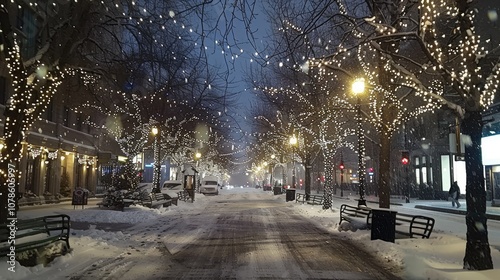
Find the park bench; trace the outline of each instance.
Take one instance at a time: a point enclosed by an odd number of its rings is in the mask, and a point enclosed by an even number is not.
[[[116,201],[109,199],[104,198],[103,200],[95,204],[100,208],[102,207],[104,208],[117,210],[124,211],[124,208],[136,204],[136,201],[132,199],[120,198],[116,198]]]
[[[306,202],[309,204],[318,205],[322,205],[323,203],[323,199],[324,199],[323,195],[309,195],[309,200],[306,200],[306,195],[302,193],[297,193],[296,196],[296,202],[300,202],[304,203]]]
[[[169,196],[168,195],[161,193],[152,193],[148,196],[143,196],[142,201],[142,205],[143,205],[150,208],[154,208],[158,206],[162,206],[166,207],[171,206],[172,202],[173,201],[165,196]]]
[[[371,224],[371,217],[372,215],[371,208],[365,207],[357,207],[345,204],[342,204],[340,208],[340,220],[339,225],[343,221],[351,222],[355,222],[363,224],[366,224],[367,228],[369,228]]]
[[[296,202],[300,202],[304,203],[305,201],[305,194],[301,193],[296,193]]]
[[[322,205],[323,203],[324,196],[322,195],[310,195],[309,200],[306,202],[309,204],[318,205]]]
[[[403,235],[409,236],[411,238],[418,236],[422,238],[428,238],[432,232],[435,222],[436,221],[432,218],[420,215],[414,215],[401,213],[397,212],[396,215],[396,233]]]
[[[16,257],[23,252],[31,250],[36,250],[34,255],[38,256],[38,252],[36,249],[42,248],[52,243],[55,243],[59,241],[64,241],[65,249],[61,250],[63,255],[70,250],[69,240],[70,222],[70,216],[63,214],[26,219],[19,219],[14,223],[14,221],[10,221],[6,224],[0,225],[0,256],[5,256],[11,252],[11,246],[15,246],[15,251]],[[15,234],[15,244],[10,244],[9,237]],[[11,227],[8,226],[12,224],[15,225],[15,230]]]
[[[414,215],[397,212],[395,218],[395,232],[402,235],[409,236],[410,238],[417,237],[426,238],[428,239],[434,227],[435,221],[433,218],[421,215]],[[367,207],[358,207],[342,204],[340,210],[340,222],[345,221],[351,222],[355,221],[361,223],[366,224],[367,228],[371,228],[372,222],[372,209]]]

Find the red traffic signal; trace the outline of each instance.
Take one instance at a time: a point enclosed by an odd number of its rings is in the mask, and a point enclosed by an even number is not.
[[[342,171],[345,167],[343,162],[341,162],[339,166],[339,167]]]
[[[402,151],[401,159],[401,163],[404,165],[410,164],[409,163],[410,159],[409,158],[409,151]]]

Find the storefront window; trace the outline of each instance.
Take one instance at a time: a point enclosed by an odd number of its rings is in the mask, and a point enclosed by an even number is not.
[[[132,162],[133,162],[136,169],[139,170],[143,169],[143,164],[142,166],[143,160],[143,155],[142,153],[137,155],[133,158]]]
[[[491,184],[492,184],[494,190],[493,191],[494,198],[495,200],[499,200],[500,198],[500,166],[494,166],[492,169],[492,180]]]
[[[420,168],[415,168],[415,177],[417,187],[419,184],[420,186]]]
[[[422,183],[428,183],[427,174],[427,169],[426,167],[422,167],[421,169],[422,177]]]

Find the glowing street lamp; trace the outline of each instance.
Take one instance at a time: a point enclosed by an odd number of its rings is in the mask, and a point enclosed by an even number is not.
[[[354,95],[356,95],[357,100],[356,105],[356,123],[357,121],[356,131],[358,142],[358,168],[359,190],[359,195],[358,206],[366,206],[365,193],[365,165],[364,161],[365,149],[364,137],[363,133],[361,116],[360,95],[364,93],[365,87],[365,80],[362,78],[358,78],[353,82],[352,87],[352,91]]]

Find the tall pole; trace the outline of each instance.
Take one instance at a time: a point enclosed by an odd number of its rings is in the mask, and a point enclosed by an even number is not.
[[[358,169],[359,191],[359,195],[358,206],[366,206],[365,193],[365,166],[364,157],[365,151],[364,138],[362,129],[360,101],[359,95],[357,98],[356,110],[357,112],[356,116],[357,122],[357,127],[358,149]]]
[[[343,156],[341,152],[341,161],[339,166],[340,172],[340,185],[341,193],[341,197],[343,197],[343,181],[344,169],[345,167],[343,161]]]
[[[281,160],[282,174],[282,188],[284,188],[287,183],[287,178],[288,168],[285,173],[285,169],[284,158],[282,154],[280,162]]]
[[[270,168],[270,185],[271,187],[274,186],[273,177],[274,168],[274,164],[271,164],[269,168]]]
[[[293,166],[292,173],[292,188],[295,188],[296,182],[296,178],[295,161],[295,146],[297,143],[297,139],[295,135],[296,134],[293,134],[289,142],[292,147],[292,168]]]
[[[159,143],[160,139],[160,132],[158,128],[159,127],[153,127],[152,131],[154,135],[154,163],[153,182],[154,192],[158,193],[161,192],[160,187],[160,179],[161,175],[160,162],[160,147]]]
[[[410,198],[411,192],[409,178],[409,171],[408,164],[405,164],[404,167],[405,176],[406,192],[405,201],[406,203],[410,203]],[[403,125],[404,135],[404,149],[407,150],[407,140],[406,129],[406,125]]]
[[[366,206],[365,193],[365,169],[366,169],[364,160],[365,156],[365,147],[363,131],[362,122],[360,98],[359,95],[364,92],[365,82],[363,78],[357,78],[352,85],[352,92],[356,95],[357,99],[356,106],[356,131],[358,143],[358,169],[359,191],[359,195],[358,206]]]
[[[271,156],[272,161],[270,167],[270,184],[271,188],[275,186],[273,179],[275,164],[275,162],[274,161],[276,156],[273,153]]]
[[[343,191],[343,181],[344,173],[344,169],[342,168],[340,172],[340,181],[341,197],[343,197],[344,196]]]
[[[336,168],[337,167],[333,166],[334,177],[333,181],[334,181],[333,185],[334,183],[334,193],[336,196],[337,192],[337,181]]]
[[[296,178],[295,161],[295,154],[294,150],[295,150],[293,146],[292,149],[292,159],[293,163],[292,161],[293,166],[292,173],[292,188],[295,188],[296,182]]]

